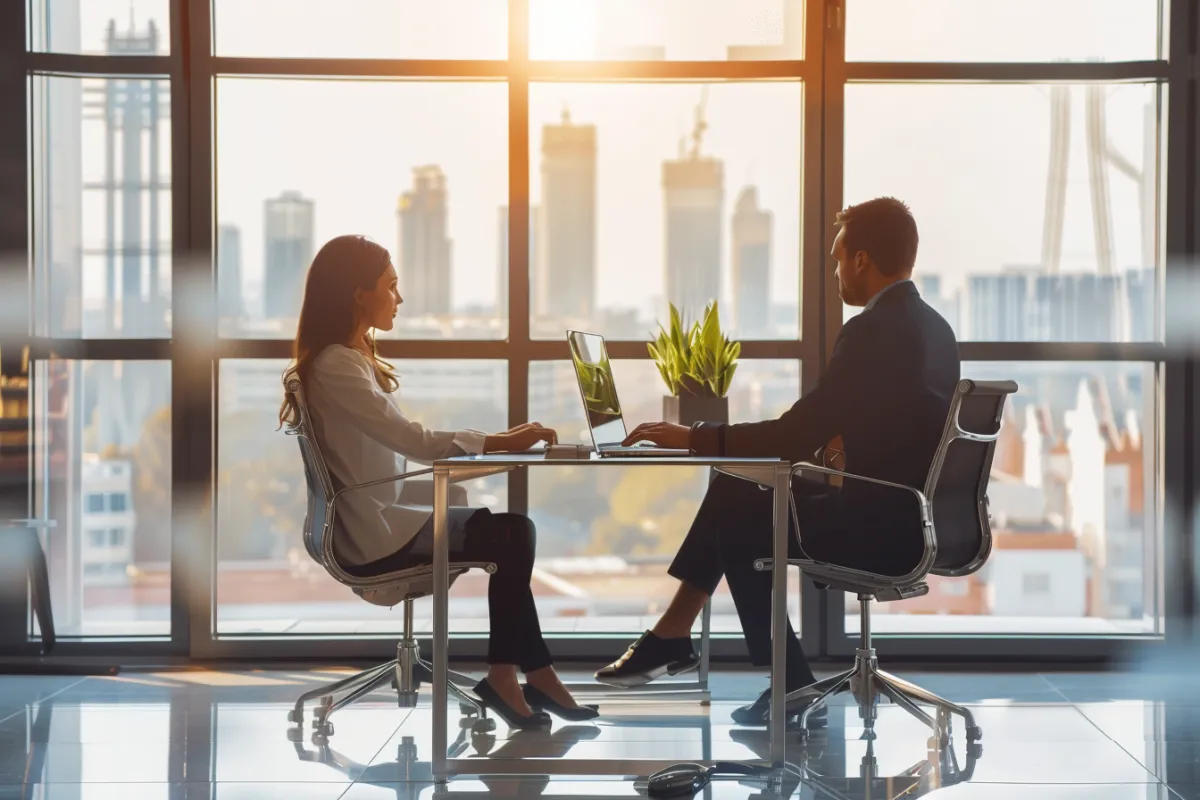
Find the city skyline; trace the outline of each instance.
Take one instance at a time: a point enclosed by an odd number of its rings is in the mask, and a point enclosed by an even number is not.
[[[1034,35],[1016,35],[1021,24],[1010,15],[996,14],[981,16],[977,9],[959,12],[942,1],[938,13],[949,29],[963,31],[962,41],[955,46],[931,36],[930,30],[916,25],[912,37],[906,38],[904,46],[915,48],[917,42],[934,54],[953,49],[949,57],[956,57],[965,42],[985,38],[1005,42],[1002,58],[1009,60],[1049,58],[1059,55],[1078,60],[1089,58],[1152,57],[1156,39],[1153,13],[1148,13],[1146,3],[1106,3],[1103,19],[1089,14],[1083,23],[1065,9],[1047,8],[1041,10],[1046,22]],[[627,8],[638,20],[643,42],[663,41],[665,56],[675,58],[696,53],[679,48],[686,42],[705,42],[702,57],[724,58],[726,54],[718,42],[753,44],[752,38],[738,27],[747,19],[759,25],[769,23],[770,36],[758,36],[764,41],[776,36],[782,3],[757,3],[745,7],[745,19],[716,4],[703,22],[698,18],[677,29],[668,24],[675,7]],[[267,25],[280,25],[289,35],[280,38],[290,47],[311,49],[318,54],[320,42],[332,42],[330,47],[336,50],[340,41],[335,17],[321,13],[280,14],[278,4],[251,4],[219,3],[215,13],[217,51],[225,53],[258,52],[262,49],[261,37],[253,36]],[[606,7],[602,11],[595,3],[578,2],[564,5],[538,4],[531,10],[533,47],[543,47],[552,40],[563,43],[560,48],[578,45],[580,38],[600,42],[619,34],[619,26],[613,25],[612,11]],[[465,218],[459,209],[452,209],[452,217],[463,219],[449,235],[468,250],[460,254],[463,276],[457,279],[462,288],[456,292],[467,306],[494,300],[496,281],[488,276],[494,260],[483,257],[483,251],[492,249],[490,245],[473,254],[474,240],[485,238],[484,232],[493,229],[495,209],[508,203],[502,181],[496,202],[482,205],[479,211]],[[851,57],[870,59],[891,57],[903,59],[905,54],[889,35],[889,25],[882,21],[921,17],[926,11],[858,0],[847,16],[848,45],[853,51]],[[407,9],[403,11],[379,8],[373,12],[372,34],[393,43],[391,51],[377,55],[415,55],[418,51],[409,49],[427,39],[421,32],[446,23],[450,13]],[[942,198],[934,203],[924,197],[909,197],[922,224],[923,244],[920,268],[928,274],[941,274],[949,284],[961,284],[958,272],[970,268],[951,255],[947,259],[942,253],[962,252],[958,244],[947,241],[949,248],[939,245],[940,236],[933,236],[930,220],[953,217],[954,206]],[[637,139],[642,142],[661,133],[664,153],[688,126],[694,101],[689,99],[679,104],[662,131],[661,117],[652,106],[647,112],[647,103],[632,97],[626,105],[628,115],[642,122],[637,131]],[[607,258],[602,251],[598,256],[598,270],[603,279],[596,290],[600,307],[613,307],[621,297],[615,289],[628,281],[629,274],[620,265],[634,260],[621,257]],[[312,168],[303,154],[291,159],[289,141],[306,137],[303,129],[312,122],[296,119],[281,127],[288,132],[273,139],[281,145],[276,152],[264,152],[268,159],[290,158],[289,164],[303,164],[305,169]],[[772,260],[776,267],[771,296],[797,298],[799,292],[782,283],[798,262],[779,251],[783,244],[776,244]],[[775,210],[778,229],[776,239],[781,243],[798,240],[798,230],[789,209],[764,197],[764,205]],[[318,222],[318,238],[323,240],[351,230],[371,233],[370,214],[350,215],[349,219],[363,221],[351,225]],[[911,135],[904,137],[913,162],[926,164],[936,151],[929,147],[939,141],[935,136]],[[1004,253],[987,241],[981,241],[975,246],[982,252],[997,252],[997,263],[979,267],[996,270],[1005,263],[1032,263],[1038,259],[1022,253]],[[222,222],[231,221],[243,227],[247,238],[246,251],[252,256],[257,252],[260,233],[234,213],[229,220],[224,213],[230,204],[221,197],[218,206]],[[335,204],[353,206],[357,201],[357,191],[351,190],[333,195],[318,186],[309,189],[316,201],[328,208]],[[222,107],[218,125],[238,112],[236,99],[228,98],[229,88],[236,79],[220,79],[218,83],[218,102]],[[991,133],[986,133],[975,150],[996,152],[1003,161],[1010,162],[995,144],[1008,129],[1007,124],[990,124]],[[778,151],[778,142],[760,147],[746,139],[736,149],[751,149],[764,154],[761,165],[770,165],[772,173],[787,174],[787,169],[777,169],[771,154]],[[272,91],[264,108],[261,95],[251,106],[265,110],[268,117],[287,104],[286,93]],[[344,118],[351,112],[362,118],[364,125],[371,126],[372,112],[362,103],[348,102],[343,107],[348,111],[329,114],[334,119]],[[165,16],[154,16],[160,4],[165,15],[165,4],[134,2],[139,19],[154,17],[162,30],[167,29]],[[461,171],[437,156],[418,155],[410,159],[397,174],[418,163],[439,163],[450,173],[465,175],[474,173]],[[969,99],[954,103],[962,119],[972,119],[986,113],[986,106]],[[613,228],[602,221],[608,215],[603,207],[618,199],[606,200],[601,186],[600,230],[601,248],[613,237]],[[776,140],[799,142],[798,125],[793,139],[785,126],[773,125],[763,118],[759,124],[776,134]],[[422,123],[434,122],[448,104],[435,101],[423,104]],[[1118,232],[1132,224],[1133,213],[1124,210],[1118,201],[1113,208]],[[861,163],[868,172],[886,174],[889,170],[878,170],[879,157],[865,159],[856,154],[847,164]],[[237,158],[222,172],[237,175],[245,172],[245,165],[254,162],[253,158]],[[881,116],[907,123],[920,119],[923,115],[919,108],[911,108],[908,113],[898,117],[888,112]],[[640,145],[627,146],[624,138],[610,143],[600,141],[601,151],[618,149],[625,152]],[[713,136],[718,136],[720,99],[715,91],[712,103]],[[246,192],[251,196],[272,196],[293,182],[285,179],[261,193]],[[845,201],[860,199],[875,192],[855,191],[849,174]],[[879,192],[909,196],[917,193],[900,191],[901,187],[881,181]],[[261,266],[247,265],[250,283],[261,283]],[[447,143],[463,142],[463,136],[452,127],[445,129]],[[497,108],[500,117],[494,130],[498,137],[506,138],[502,108]],[[653,243],[661,234],[642,243],[642,250],[647,253],[662,252]],[[464,49],[480,47],[477,40],[466,34],[461,40]],[[462,21],[472,30],[485,30],[487,26],[475,25],[476,17],[469,15]],[[1038,233],[1022,227],[1022,235],[1014,239],[1039,238]],[[857,125],[848,110],[847,135],[852,136]],[[391,242],[393,235],[383,235],[385,227],[376,224],[381,242]],[[236,144],[233,136],[222,135],[224,150]],[[1121,258],[1117,268],[1145,265]],[[1037,175],[1027,182],[1032,186],[1041,186],[1045,175]],[[494,152],[502,169],[504,141]],[[537,94],[544,88],[536,84],[531,90],[531,110]],[[372,169],[352,169],[361,175],[384,174]],[[378,152],[375,147],[358,147],[359,151],[368,156]],[[591,49],[575,47],[578,53],[570,57],[586,57]],[[395,126],[382,117],[378,128],[386,130]],[[107,18],[96,20],[93,26],[98,32],[106,24]],[[1114,139],[1128,138],[1120,129],[1113,129]],[[600,164],[601,174],[612,173],[611,165]],[[736,178],[741,167],[730,166],[729,175]],[[779,104],[785,108],[789,105],[798,114],[799,102]],[[1049,104],[1043,99],[1041,113],[1049,116]],[[332,82],[340,89],[346,89],[350,81]],[[951,127],[943,129],[943,137],[954,138]],[[550,119],[546,114],[531,115],[531,120]],[[1118,122],[1127,115],[1114,113],[1110,117]],[[592,115],[592,119],[603,129],[605,122]],[[410,25],[401,25],[402,17],[414,20]],[[1015,118],[1028,121],[1027,110]],[[1073,190],[1068,197],[1068,209],[1073,206]],[[1072,248],[1073,235],[1067,234],[1068,249]],[[370,179],[360,179],[357,184],[363,188]],[[531,140],[531,152],[536,152],[538,143]],[[1137,148],[1125,150],[1127,155],[1136,155]],[[1010,181],[1010,186],[1022,185],[1023,180]],[[634,199],[646,192],[629,192]],[[537,185],[531,181],[531,191],[536,195]],[[638,235],[626,235],[630,240],[639,241]],[[980,87],[965,87],[968,94]],[[263,164],[264,171],[272,171],[271,165]],[[126,5],[122,3],[120,16],[124,16]],[[987,19],[987,26],[979,24],[979,19]],[[1035,90],[1039,87],[1023,87],[1023,91]],[[1037,123],[1018,127],[1037,128]],[[456,126],[461,130],[469,130],[471,126]],[[316,127],[324,126],[324,121],[317,120]],[[545,91],[558,91],[557,87],[548,87]],[[568,100],[582,114],[584,110]],[[1076,124],[1075,129],[1082,132],[1083,126]],[[311,153],[314,147],[301,148]],[[756,117],[751,108],[748,117]],[[787,189],[784,194],[798,194]],[[467,221],[472,215],[476,222]]]
[[[702,105],[696,108],[697,126],[688,142],[681,142],[679,157],[662,161],[662,194],[667,245],[662,267],[668,300],[694,316],[712,299],[720,299],[720,286],[730,285],[735,307],[745,292],[756,295],[753,335],[769,335],[772,300],[769,290],[770,211],[746,208],[725,217],[722,159],[699,155],[699,138],[704,126]],[[595,313],[595,180],[596,126],[572,121],[569,109],[563,109],[560,122],[543,125],[542,188],[548,204],[530,208],[530,309],[536,318],[591,321]],[[397,246],[392,250],[408,318],[447,315],[464,307],[451,290],[455,265],[451,240],[446,237],[450,178],[437,163],[412,167],[413,187],[400,193],[397,210]],[[508,208],[502,205],[498,212],[497,271],[497,304],[481,308],[503,309],[507,298]],[[221,297],[246,292],[240,258],[235,270],[221,266],[222,237],[236,231],[240,249],[241,228],[228,222],[219,226],[217,280],[238,280],[237,288],[217,286]],[[276,254],[273,272],[281,280],[306,273],[307,265],[299,262],[304,246]],[[289,190],[275,200],[267,200],[268,217],[281,202],[300,203],[303,193]],[[731,233],[729,258],[725,258],[723,228],[756,225],[756,233]],[[263,321],[295,322],[278,311],[289,303],[275,298],[272,313],[262,313]],[[734,278],[740,258],[750,259],[748,283],[741,285]],[[736,252],[746,234],[755,237],[753,254]],[[738,195],[757,201],[758,187],[747,184]],[[312,201],[304,200],[306,214],[317,217]],[[225,252],[241,253],[230,244]]]

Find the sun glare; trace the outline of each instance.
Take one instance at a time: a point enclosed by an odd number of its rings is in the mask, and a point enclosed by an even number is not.
[[[543,60],[584,60],[597,58],[597,21],[596,0],[541,0],[530,5],[530,53],[532,58]]]

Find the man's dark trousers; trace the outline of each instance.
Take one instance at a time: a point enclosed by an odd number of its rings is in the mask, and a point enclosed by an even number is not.
[[[719,473],[712,481],[690,529],[668,571],[671,576],[711,595],[725,576],[735,603],[753,666],[768,666],[771,658],[771,572],[754,570],[754,560],[772,557],[772,537],[774,518],[773,491],[749,481]],[[792,489],[802,535],[797,540],[795,520],[789,514],[789,558],[805,557],[887,574],[897,574],[897,564],[907,564],[920,553],[919,537],[895,537],[905,542],[903,548],[881,548],[879,538],[850,522],[856,515],[842,510],[838,490],[816,481],[795,478]],[[808,685],[815,679],[789,618],[786,644],[789,691]]]

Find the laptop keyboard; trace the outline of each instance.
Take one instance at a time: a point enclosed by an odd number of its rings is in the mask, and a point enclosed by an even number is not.
[[[635,445],[631,446],[604,446],[600,452],[601,456],[619,456],[664,455],[688,455],[688,450],[663,448],[654,446]]]

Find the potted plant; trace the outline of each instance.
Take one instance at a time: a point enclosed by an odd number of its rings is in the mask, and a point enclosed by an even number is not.
[[[717,301],[713,301],[705,309],[702,320],[686,325],[674,304],[670,305],[669,328],[664,328],[660,322],[658,336],[647,346],[669,391],[663,402],[663,419],[688,426],[698,421],[728,423],[728,393],[740,353],[740,343],[730,341],[721,331]]]

